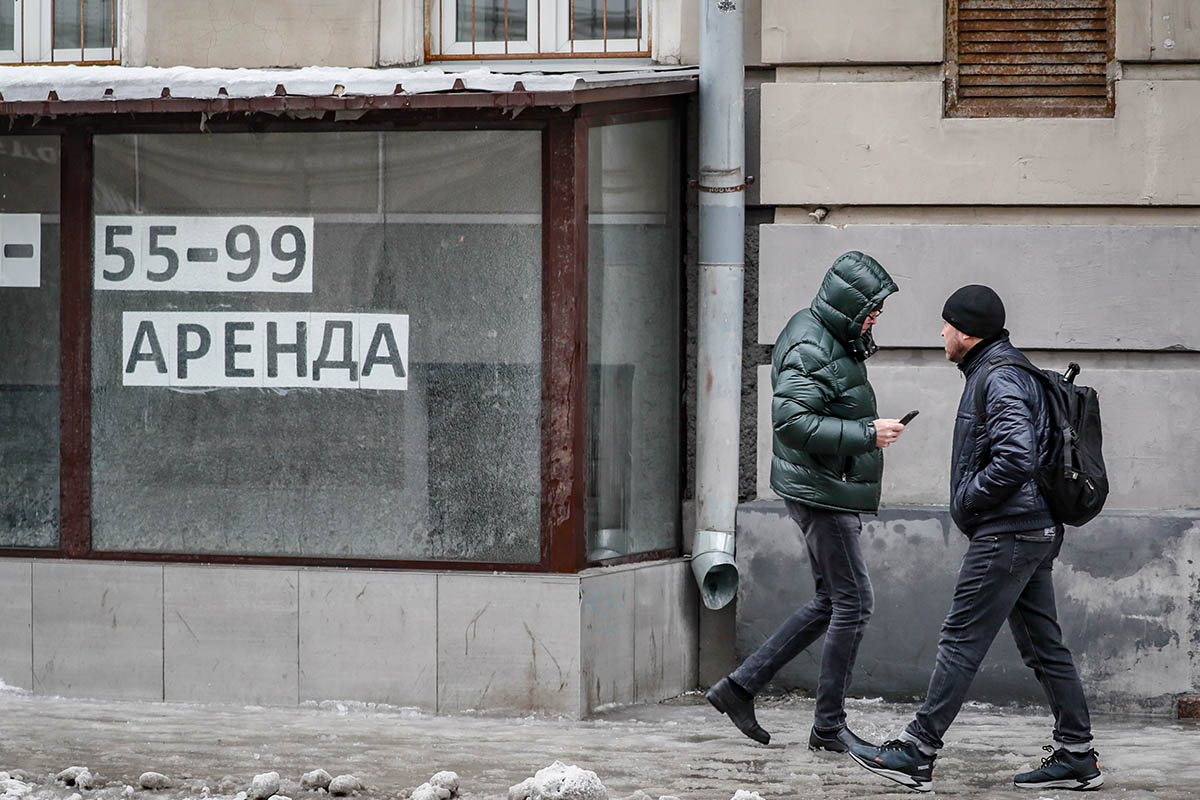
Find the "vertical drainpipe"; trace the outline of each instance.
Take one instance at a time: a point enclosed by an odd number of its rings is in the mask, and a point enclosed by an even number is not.
[[[728,604],[737,592],[738,574],[733,558],[738,485],[744,266],[744,157],[744,0],[700,0],[699,157],[699,294],[696,498],[696,525],[691,564],[705,606],[716,610]]]

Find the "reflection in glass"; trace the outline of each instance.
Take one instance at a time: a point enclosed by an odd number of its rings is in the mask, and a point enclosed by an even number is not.
[[[0,136],[0,215],[5,215],[4,253],[0,258],[0,547],[55,548],[59,545],[60,482],[59,389],[59,146],[57,136]]]
[[[674,548],[679,521],[680,286],[678,197],[678,165],[672,120],[594,127],[589,133],[588,326],[588,461],[587,552],[590,561]]]
[[[81,44],[81,30],[80,19],[82,10],[83,19],[82,44],[88,48],[109,48],[115,45],[117,34],[115,7],[116,0],[54,0],[54,49],[66,49],[79,48]]]
[[[573,0],[573,24],[571,38],[575,40],[634,39],[638,38],[638,0]]]
[[[540,559],[541,437],[541,134],[537,131],[468,131],[97,135],[94,205],[96,215],[172,215],[182,219],[176,241],[189,229],[208,237],[189,246],[221,248],[232,221],[265,215],[313,218],[312,291],[296,293],[95,291],[92,300],[93,545],[96,550],[531,563]],[[128,311],[407,314],[407,390],[254,387],[187,390],[123,384],[122,315]],[[310,366],[321,350],[314,346],[305,356]],[[181,258],[180,270],[202,268]]]
[[[460,0],[456,3],[457,25],[457,39],[461,42],[498,42],[523,40],[527,38],[528,0]]]
[[[16,49],[15,42],[15,14],[16,4],[10,0],[0,0],[0,51]]]

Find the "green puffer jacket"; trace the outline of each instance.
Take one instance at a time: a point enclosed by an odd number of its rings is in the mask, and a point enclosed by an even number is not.
[[[779,496],[819,508],[875,514],[880,501],[883,454],[876,446],[871,422],[878,417],[875,396],[867,378],[865,360],[873,351],[872,341],[861,333],[864,319],[898,288],[886,271],[872,258],[854,250],[839,257],[827,273],[810,308],[796,312],[780,334],[773,350],[772,384],[774,393],[772,412],[774,434],[771,486]]]

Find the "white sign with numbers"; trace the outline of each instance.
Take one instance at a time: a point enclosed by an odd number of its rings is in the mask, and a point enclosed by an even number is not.
[[[0,287],[17,287],[36,288],[40,287],[40,253],[41,231],[39,214],[0,214]]]
[[[313,217],[196,217],[168,216],[99,216],[95,218],[94,247],[95,289],[100,290],[210,292],[261,292],[312,293],[313,276]]]

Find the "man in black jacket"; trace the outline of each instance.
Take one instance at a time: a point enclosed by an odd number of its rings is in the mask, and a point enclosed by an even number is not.
[[[991,365],[995,359],[1028,360],[1009,340],[1002,301],[989,286],[969,285],[958,290],[945,302],[942,333],[947,359],[958,364],[966,379],[955,422],[951,467],[951,515],[958,528],[971,539],[960,569],[950,611],[941,630],[935,665],[924,704],[899,738],[878,747],[851,747],[851,755],[865,769],[919,791],[931,791],[933,764],[945,733],[959,711],[975,673],[1006,618],[1023,659],[1041,683],[1055,719],[1051,752],[1038,769],[1015,776],[1014,783],[1021,788],[1097,789],[1104,782],[1093,747],[1089,716],[1081,683],[1057,621],[1051,566],[1062,545],[1063,528],[1055,522],[1033,476],[1049,445],[1050,423],[1044,392],[1034,377],[1018,367]]]

